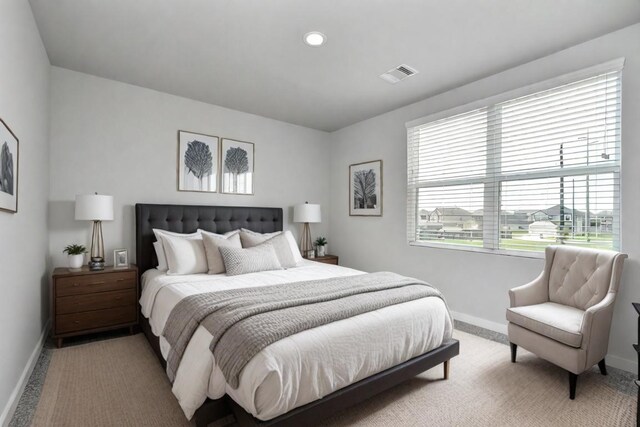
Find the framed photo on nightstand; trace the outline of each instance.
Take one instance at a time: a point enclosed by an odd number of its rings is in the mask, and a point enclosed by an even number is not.
[[[114,250],[114,268],[127,268],[129,267],[128,258],[128,253],[126,249],[118,249]]]

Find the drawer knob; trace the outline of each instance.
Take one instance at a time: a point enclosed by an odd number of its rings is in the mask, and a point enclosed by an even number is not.
[[[79,324],[80,322],[81,321],[78,320],[74,321],[74,324]]]

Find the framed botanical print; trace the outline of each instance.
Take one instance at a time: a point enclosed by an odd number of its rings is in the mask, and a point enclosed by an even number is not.
[[[184,131],[178,131],[178,191],[185,191],[208,192],[217,192],[218,174],[219,138],[215,136],[200,134]]]
[[[378,160],[349,165],[349,182],[350,216],[382,216],[382,160]]]
[[[245,142],[222,138],[222,144],[221,157],[222,193],[251,195],[254,194],[253,184],[254,166],[254,144],[249,142]]]
[[[19,140],[2,119],[0,119],[0,210],[16,213],[18,208],[18,176],[19,154]]]

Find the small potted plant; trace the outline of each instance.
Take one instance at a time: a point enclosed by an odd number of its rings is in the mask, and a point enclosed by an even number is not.
[[[79,269],[83,265],[84,259],[84,255],[87,251],[84,245],[72,244],[66,247],[62,252],[68,254],[68,264],[70,269]]]
[[[324,237],[318,237],[315,241],[316,248],[318,257],[322,257],[326,255],[327,245],[327,239]]]

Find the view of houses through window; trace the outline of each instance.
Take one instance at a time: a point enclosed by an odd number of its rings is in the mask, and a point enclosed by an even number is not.
[[[565,177],[564,204],[560,203],[560,178],[544,180],[549,190],[542,193],[551,197],[536,200],[536,194],[524,207],[519,201],[525,192],[536,193],[542,183],[503,183],[501,197],[503,208],[500,212],[499,224],[500,228],[499,248],[503,249],[528,250],[541,250],[549,244],[564,243],[596,248],[612,249],[614,241],[613,231],[614,218],[613,201],[611,197],[604,197],[600,194],[592,194],[589,212],[584,208],[580,209],[576,201],[576,197],[581,205],[585,205],[586,177]],[[418,229],[420,241],[442,241],[447,243],[469,245],[482,247],[484,239],[483,232],[484,211],[481,202],[473,202],[473,188],[467,187],[467,195],[452,203],[443,202],[440,206],[433,207],[429,201],[437,200],[433,193],[422,192],[423,204],[419,210]],[[590,185],[596,188],[608,187],[613,190],[613,177],[609,176],[590,177]],[[482,189],[476,188],[476,192],[482,193]],[[516,199],[512,205],[511,198]],[[602,193],[601,189],[595,193]]]
[[[619,248],[620,103],[620,71],[616,70],[572,83],[408,129],[408,179],[409,243],[442,243],[491,249],[540,251],[550,244],[567,244],[606,249]]]

